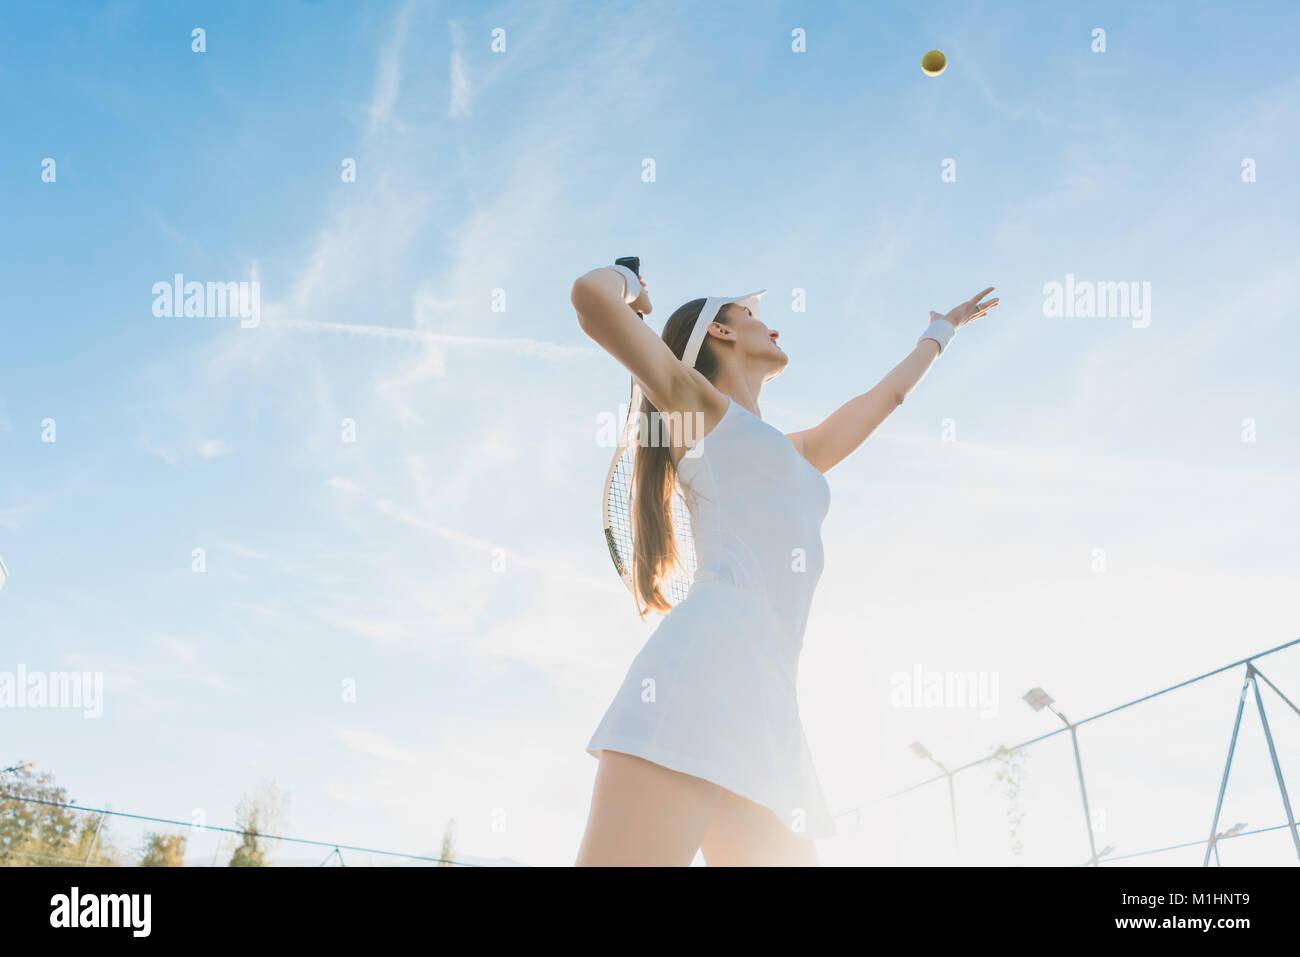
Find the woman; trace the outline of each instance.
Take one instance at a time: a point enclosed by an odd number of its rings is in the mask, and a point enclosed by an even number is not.
[[[749,297],[692,300],[673,313],[659,338],[637,315],[652,311],[644,285],[632,271],[622,266],[597,269],[575,281],[571,296],[582,329],[632,373],[668,433],[667,442],[637,447],[633,577],[639,601],[646,609],[669,612],[639,654],[587,748],[600,762],[578,865],[689,865],[699,849],[709,865],[816,865],[813,840],[834,833],[800,722],[795,691],[798,656],[813,591],[822,569],[820,528],[830,500],[824,473],[860,446],[918,383],[959,327],[986,314],[999,300],[984,300],[992,286],[932,322],[910,354],[878,383],[813,428],[784,435],[760,419],[759,392],[789,363],[775,332],[759,321],[759,293]],[[688,596],[673,608],[660,589],[676,560],[669,503],[680,486],[690,510],[698,567]]]

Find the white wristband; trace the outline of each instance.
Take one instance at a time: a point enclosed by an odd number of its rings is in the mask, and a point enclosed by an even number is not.
[[[951,323],[944,319],[937,319],[932,321],[918,341],[918,343],[927,338],[936,341],[941,354],[955,335],[956,329]]]
[[[625,302],[630,304],[640,297],[643,288],[637,275],[628,267],[621,265],[616,265],[611,267],[623,277],[625,282],[624,297]]]

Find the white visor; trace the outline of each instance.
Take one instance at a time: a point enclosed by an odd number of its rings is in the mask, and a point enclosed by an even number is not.
[[[709,327],[723,306],[734,303],[743,305],[751,310],[756,319],[759,315],[759,299],[768,291],[764,289],[748,295],[736,297],[708,297],[694,325],[682,358],[687,365],[694,368]]]

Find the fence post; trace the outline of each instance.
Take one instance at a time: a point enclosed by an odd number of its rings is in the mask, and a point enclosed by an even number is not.
[[[100,816],[92,841],[82,865],[83,867],[87,867],[91,858],[106,816],[108,811],[104,811]]]
[[[1248,663],[1249,679],[1252,685],[1259,713],[1288,823],[1288,829],[1293,841],[1298,857],[1300,857],[1300,837],[1297,833],[1296,823],[1276,752],[1274,740],[1268,723],[1258,685],[1257,672],[1252,663]]]
[[[1217,828],[1236,744],[1247,693],[1251,683],[1251,677],[1248,666],[1247,676],[1240,691],[1238,708],[1234,723],[1226,761],[1202,866],[1208,867],[1211,854],[1216,851]]]

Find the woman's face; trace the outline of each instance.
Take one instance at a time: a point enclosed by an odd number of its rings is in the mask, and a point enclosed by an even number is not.
[[[729,338],[733,345],[735,359],[747,367],[757,367],[763,371],[765,381],[775,377],[788,365],[789,358],[777,344],[779,333],[763,324],[750,308],[738,303],[724,305],[720,319],[725,318],[725,327],[731,334]]]

